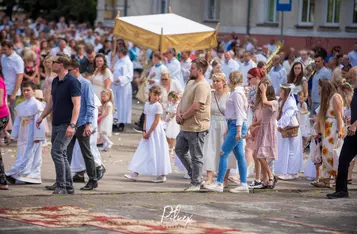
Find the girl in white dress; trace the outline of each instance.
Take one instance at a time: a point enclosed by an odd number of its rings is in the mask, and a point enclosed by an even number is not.
[[[103,151],[107,151],[112,147],[113,143],[113,142],[108,138],[112,136],[113,115],[113,95],[111,90],[105,90],[101,92],[102,110],[101,114],[98,118],[99,124],[99,132],[100,136],[103,140],[103,146],[101,150]]]
[[[297,118],[299,112],[296,103],[295,99],[292,92],[294,85],[292,84],[285,84],[280,86],[280,97],[282,101],[279,115],[277,124],[279,133],[278,134],[278,158],[275,162],[275,172],[281,176],[277,177],[282,180],[292,180],[298,178],[298,172],[303,169],[302,148],[302,140],[300,128],[297,136],[284,138],[281,132],[284,128],[289,127],[295,127],[300,125]]]
[[[168,94],[168,101],[167,108],[165,112],[166,131],[166,135],[170,150],[169,152],[171,156],[172,155],[174,154],[174,150],[176,139],[177,136],[180,131],[180,127],[177,123],[175,118],[176,116],[176,112],[179,101],[179,97],[177,93],[173,91]]]
[[[299,123],[302,136],[303,144],[303,148],[305,148],[307,141],[307,140],[310,135],[311,124],[310,123],[308,107],[307,106],[304,92],[302,91],[301,91],[297,93],[297,97],[299,102],[298,105],[299,113],[298,118],[299,116]]]
[[[166,181],[166,175],[171,172],[171,168],[169,152],[169,148],[161,119],[163,112],[162,105],[158,102],[161,94],[161,88],[158,86],[152,86],[149,91],[149,101],[145,104],[144,109],[145,118],[143,136],[130,164],[128,169],[134,172],[131,174],[125,174],[124,177],[135,181],[138,180],[139,174],[152,175],[159,176],[155,179],[151,181],[155,183],[161,183]]]

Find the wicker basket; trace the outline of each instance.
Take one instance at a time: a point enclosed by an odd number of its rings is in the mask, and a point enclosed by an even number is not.
[[[299,126],[290,126],[292,127],[287,127],[280,130],[281,134],[283,138],[289,138],[298,136]]]

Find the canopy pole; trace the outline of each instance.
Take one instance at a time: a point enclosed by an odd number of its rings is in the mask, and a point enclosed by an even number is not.
[[[160,44],[159,47],[160,45],[159,50],[162,54],[163,52],[163,28],[161,28],[161,35],[160,40]]]
[[[172,10],[171,6],[169,6],[168,11],[168,13],[173,13]]]
[[[113,48],[111,56],[111,70],[114,71],[114,61],[116,53],[117,41],[116,41],[117,39],[114,33],[115,27],[116,18],[117,20],[120,16],[120,11],[117,11],[117,14],[115,18],[114,19],[113,35],[113,36],[112,40],[114,44],[113,43]]]
[[[218,33],[218,30],[220,26],[220,23],[217,23],[216,27],[215,32]]]

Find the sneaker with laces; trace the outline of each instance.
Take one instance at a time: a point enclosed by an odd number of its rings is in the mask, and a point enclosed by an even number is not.
[[[230,189],[229,192],[234,193],[249,193],[249,189],[247,184],[241,184],[239,185],[235,188],[234,189]]]
[[[130,174],[125,174],[124,177],[131,180],[137,181],[138,179],[138,174],[137,173],[134,173]]]
[[[223,192],[224,187],[223,184],[212,183],[214,184],[204,185],[204,187],[205,189],[216,192]]]
[[[200,185],[196,185],[198,186],[190,184],[190,186],[183,191],[188,192],[199,192],[200,190]]]
[[[262,188],[263,186],[261,182],[261,181],[254,180],[249,186],[249,188]]]
[[[162,183],[166,182],[167,179],[166,176],[165,176],[161,175],[163,176],[159,176],[155,179],[151,181],[154,183]]]

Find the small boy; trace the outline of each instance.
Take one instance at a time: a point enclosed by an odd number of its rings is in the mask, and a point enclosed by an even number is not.
[[[21,85],[22,93],[25,101],[15,107],[16,113],[17,113],[12,131],[11,137],[17,140],[18,147],[15,164],[11,168],[6,174],[7,181],[13,184],[16,183],[16,180],[32,184],[41,184],[42,151],[41,146],[45,139],[45,127],[43,123],[41,124],[40,129],[36,129],[36,121],[40,116],[44,108],[43,104],[35,98],[35,85],[31,82],[26,82]]]

